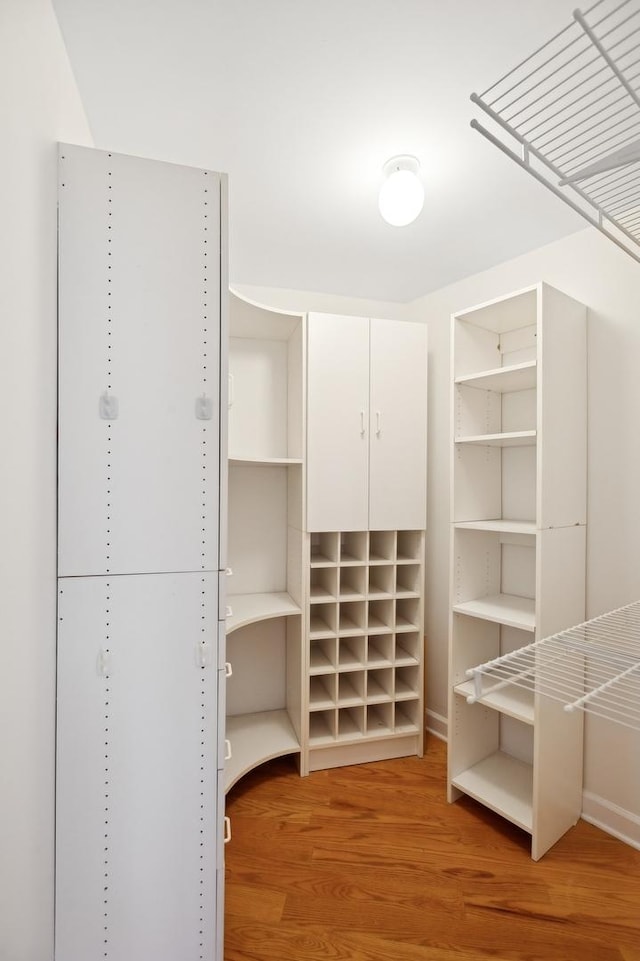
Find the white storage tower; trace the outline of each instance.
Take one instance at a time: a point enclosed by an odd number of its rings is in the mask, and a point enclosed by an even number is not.
[[[216,173],[62,144],[60,148],[59,225],[59,581],[56,848],[56,961],[200,961],[222,957],[224,700],[224,602],[222,580],[225,558],[226,372],[221,376],[226,344],[225,178]]]

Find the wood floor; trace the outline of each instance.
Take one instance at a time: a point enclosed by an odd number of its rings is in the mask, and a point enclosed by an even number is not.
[[[449,806],[445,798],[446,745],[431,737],[424,759],[409,758],[319,772],[301,779],[290,759],[275,760],[244,777],[228,796],[226,809],[232,823],[232,840],[226,847],[226,961],[496,961],[640,961],[640,853],[581,821],[537,864],[529,859],[529,837],[466,797]]]

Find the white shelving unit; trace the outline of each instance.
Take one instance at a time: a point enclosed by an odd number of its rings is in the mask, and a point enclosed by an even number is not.
[[[225,786],[227,790],[248,770],[274,757],[286,754],[298,754],[302,769],[303,720],[302,716],[304,611],[303,576],[304,419],[305,317],[267,309],[232,294],[230,307],[229,376],[229,560],[227,602],[227,656],[232,672],[227,683],[226,735],[231,755],[225,763]]]
[[[532,857],[537,860],[579,818],[582,792],[582,722],[542,696],[534,683],[529,691],[505,684],[474,701],[470,669],[584,620],[586,513],[586,308],[546,284],[540,284],[457,314],[452,317],[452,435],[449,798],[452,802],[464,792],[532,834]]]
[[[309,648],[308,677],[309,769],[313,770],[376,759],[423,753],[423,626],[424,532],[420,531],[351,531],[347,532],[317,532],[309,535],[309,579],[308,602]]]

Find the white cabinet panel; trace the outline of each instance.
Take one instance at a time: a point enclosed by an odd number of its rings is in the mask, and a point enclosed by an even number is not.
[[[353,530],[366,529],[368,525],[369,390],[369,321],[365,318],[310,313],[308,321],[307,496],[307,530]]]
[[[220,177],[214,173],[76,147],[61,148],[59,255],[60,284],[59,505],[59,574],[66,575],[217,569],[218,563],[220,296]]]
[[[406,529],[423,529],[426,525],[427,373],[427,329],[425,325],[385,320],[371,320],[370,351],[371,364],[369,526],[373,530]]]
[[[59,593],[57,801],[56,961],[96,961],[107,956],[115,961],[164,961],[215,956],[217,839],[221,834],[222,811],[216,811],[217,785],[217,576],[202,573],[61,579]]]

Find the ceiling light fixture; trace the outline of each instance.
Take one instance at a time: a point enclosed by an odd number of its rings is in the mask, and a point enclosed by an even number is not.
[[[394,226],[406,226],[415,220],[421,212],[424,201],[424,189],[419,177],[420,165],[416,157],[405,155],[392,157],[382,168],[386,178],[380,190],[379,199],[379,210],[384,220]]]

